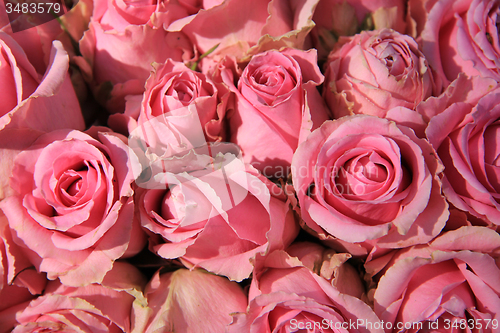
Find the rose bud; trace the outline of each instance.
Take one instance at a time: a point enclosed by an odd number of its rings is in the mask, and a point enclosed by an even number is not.
[[[253,56],[243,71],[236,87],[232,82],[228,70],[221,72],[222,82],[236,94],[235,108],[234,113],[228,114],[230,141],[240,146],[242,150],[244,161],[251,164],[268,177],[275,178],[287,178],[292,157],[299,143],[303,141],[311,131],[317,128],[321,123],[329,118],[328,110],[317,90],[317,86],[323,82],[323,77],[317,65],[316,51],[304,51],[289,49],[283,49],[279,51],[274,50]]]
[[[330,54],[325,69],[325,84],[323,90],[323,95],[335,118],[355,114],[367,114],[386,118],[387,111],[398,106],[414,110],[420,102],[435,94],[440,93],[441,88],[434,83],[433,76],[425,58],[414,39],[410,37],[388,29],[376,31],[365,31],[350,38],[344,38]]]
[[[144,95],[127,96],[127,107],[124,114],[115,114],[110,116],[108,123],[111,127],[123,133],[134,135],[133,130],[147,122],[161,122],[175,126],[176,121],[173,119],[187,118],[189,113],[194,115],[193,119],[208,142],[225,140],[225,129],[223,125],[230,92],[220,89],[204,74],[191,70],[182,63],[169,59],[163,64],[154,64],[154,70],[146,82]],[[152,125],[151,129],[156,128]]]

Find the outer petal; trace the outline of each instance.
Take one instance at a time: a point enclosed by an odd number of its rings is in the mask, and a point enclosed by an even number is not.
[[[247,303],[246,296],[238,285],[222,277],[210,274],[200,270],[189,271],[184,268],[171,273],[163,274],[156,273],[147,288],[145,294],[148,300],[148,304],[152,311],[148,317],[146,327],[142,332],[154,332],[159,329],[169,328],[186,332],[222,332],[231,321],[231,313],[245,310]]]
[[[51,53],[50,62],[47,70],[38,87],[30,97],[24,100],[13,110],[0,120],[0,128],[12,128],[27,127],[43,131],[49,131],[64,128],[84,129],[84,123],[79,104],[67,73],[69,62],[68,56],[61,43],[55,40]]]

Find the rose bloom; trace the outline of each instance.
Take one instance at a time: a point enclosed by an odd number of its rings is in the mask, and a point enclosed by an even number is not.
[[[104,276],[112,267],[115,260],[121,257],[137,253],[143,247],[145,239],[138,222],[133,223],[133,214],[134,208],[132,184],[133,178],[128,166],[128,148],[121,137],[112,133],[100,132],[98,128],[92,128],[86,133],[69,130],[56,131],[41,135],[33,145],[18,155],[14,162],[11,184],[14,194],[0,202],[0,206],[8,219],[14,240],[17,244],[30,250],[30,259],[39,272],[47,272],[49,279],[60,278],[64,284],[75,286],[102,281]]]
[[[287,176],[293,154],[299,143],[305,139],[310,131],[318,127],[321,123],[329,118],[329,112],[317,90],[317,86],[323,82],[323,77],[317,65],[316,53],[314,50],[304,51],[292,49],[283,49],[270,51],[253,56],[243,71],[236,87],[233,83],[233,73],[227,68],[222,68],[219,74],[222,81],[236,96],[235,110],[228,115],[230,141],[237,144],[242,148],[244,160],[263,172],[266,176],[279,178]]]
[[[439,114],[452,105],[456,103],[460,103],[477,104],[477,101],[494,88],[499,85],[494,79],[486,79],[478,76],[468,77],[462,72],[439,96],[432,96],[418,104],[415,111],[404,107],[396,107],[387,111],[385,118],[392,120],[399,124],[409,127],[414,130],[416,135],[420,138],[426,138],[425,131],[430,120],[435,116]]]
[[[207,10],[201,11],[187,24],[180,24],[176,22],[169,27],[170,31],[182,31],[193,42],[200,54],[206,53],[216,47],[208,56],[201,60],[200,67],[205,74],[212,67],[227,55],[235,57],[239,61],[247,61],[250,56],[267,50],[285,47],[291,47],[299,49],[307,48],[308,42],[307,36],[314,25],[312,16],[317,0],[297,2],[292,4],[287,0],[272,1],[268,0],[228,0],[224,1],[208,1],[209,5],[214,2],[221,4]]]
[[[397,332],[406,325],[406,332],[489,332],[498,332],[500,328],[500,267],[493,257],[487,254],[497,252],[500,241],[498,233],[485,227],[466,226],[443,234],[429,244],[416,246],[400,250],[393,254],[379,281],[374,294],[374,310],[385,323],[393,323],[392,329],[386,329],[386,333]],[[376,265],[369,268],[381,268]]]
[[[498,103],[500,96],[500,89],[496,88],[479,98],[470,99],[460,103],[455,103],[448,105],[437,115],[431,119],[425,133],[429,141],[435,148],[445,167],[443,183],[443,192],[449,202],[458,208],[481,220],[476,223],[485,223],[498,225],[500,220],[500,204],[499,197],[500,189],[498,178],[500,167],[499,160],[500,152],[498,148],[500,140],[500,121],[500,107]]]
[[[369,30],[370,26],[366,26],[366,22],[370,20],[375,29],[391,28],[399,32],[404,33],[405,29],[405,3],[401,0],[351,0],[347,1],[333,0],[319,0],[314,12],[313,19],[316,25],[311,32],[313,43],[319,54],[319,59],[325,59],[334,46],[340,36],[350,36],[355,34],[361,30]]]
[[[344,271],[342,267],[350,265],[337,257],[326,255],[320,245],[303,243],[292,245],[288,251],[276,251],[263,258],[258,259],[249,291],[249,305],[246,313],[233,314],[234,320],[227,332],[271,333],[304,331],[329,333],[338,332],[383,332],[380,321],[371,308],[360,299],[346,292],[352,291],[357,295],[362,284],[358,275],[344,274],[339,274],[335,278],[335,285],[327,279],[332,279],[332,272],[338,273]],[[341,286],[344,290],[340,291],[336,286]]]
[[[30,301],[36,298],[36,296],[42,293],[46,286],[47,280],[45,274],[41,274],[32,269],[32,265],[23,250],[14,243],[6,218],[0,210],[0,324],[1,322],[0,333],[7,333],[16,323],[15,316],[17,311],[24,309]]]
[[[147,126],[146,122],[167,124],[174,127],[178,124],[185,124],[179,119],[186,119],[192,116],[193,125],[189,126],[189,131],[199,130],[201,136],[205,136],[207,141],[220,141],[225,139],[225,128],[223,124],[229,97],[229,92],[218,88],[206,75],[189,69],[182,63],[169,59],[163,64],[155,64],[155,68],[146,82],[144,95],[127,96],[127,107],[124,114],[115,114],[110,116],[108,123],[112,128],[116,128],[123,132],[133,133],[137,126]],[[140,130],[135,132],[145,139]],[[164,137],[164,133],[158,134],[160,140]],[[151,128],[156,127],[151,123]]]
[[[440,88],[435,85],[433,76],[425,58],[414,39],[389,29],[385,29],[377,31],[365,31],[351,38],[345,38],[340,40],[337,47],[330,53],[325,69],[325,83],[323,95],[333,113],[334,118],[352,114],[368,114],[381,117],[385,117],[389,109],[399,106],[414,110],[419,103],[436,93],[440,93]]]
[[[158,4],[158,8],[151,19],[152,22],[156,25],[162,24],[165,30],[172,31],[177,31],[197,17],[200,12],[205,12],[222,4],[225,0],[205,0],[201,1],[183,0],[177,1],[160,1]]]
[[[266,179],[250,166],[244,165],[237,155],[226,151],[216,152],[216,146],[210,146],[212,155],[197,154],[195,150],[181,158],[175,157],[173,162],[164,159],[165,163],[178,163],[181,169],[176,172],[153,173],[155,182],[150,182],[148,188],[138,190],[137,202],[142,225],[151,232],[150,243],[151,251],[166,259],[180,258],[187,267],[200,267],[216,274],[228,276],[231,280],[241,281],[251,274],[253,267],[250,261],[256,254],[283,248],[291,243],[298,232],[298,226],[284,194],[280,188]]]
[[[58,331],[67,332],[104,332],[108,333],[131,332],[131,317],[132,305],[135,299],[132,294],[138,290],[140,291],[145,283],[143,275],[133,266],[123,263],[116,263],[112,271],[108,272],[101,284],[94,284],[78,287],[71,287],[63,285],[57,280],[49,282],[43,295],[32,301],[15,315],[16,322],[11,333],[46,332],[54,332]]]
[[[68,75],[69,59],[60,42],[55,41],[52,46],[49,63],[45,75],[38,73],[27,57],[24,51],[17,42],[4,32],[0,32],[0,84],[3,88],[0,106],[0,130],[7,128],[31,128],[43,131],[49,131],[61,128],[69,128],[84,129],[84,124],[79,105]]]
[[[1,0],[0,7],[4,11],[0,10],[0,31],[6,33],[18,43],[24,51],[29,61],[35,68],[39,74],[43,75],[46,71],[49,63],[52,46],[52,42],[57,39],[64,40],[61,35],[63,32],[60,25],[56,19],[43,24],[37,24],[31,21],[28,15],[20,15],[15,19],[11,23],[7,14],[4,0]],[[19,29],[26,29],[24,30],[17,30]]]
[[[499,36],[497,27],[500,13],[499,8],[500,0],[445,0],[435,2],[432,6],[427,5],[427,18],[421,35],[422,41],[422,49],[428,60],[430,65],[445,82],[451,82],[462,72],[470,76],[478,75],[500,81],[500,51]]]
[[[194,333],[204,332],[217,333],[224,332],[226,327],[232,322],[232,313],[245,311],[247,304],[247,298],[242,288],[235,282],[230,281],[226,278],[208,273],[197,269],[190,271],[184,268],[167,273],[156,272],[152,279],[146,287],[144,292],[147,302],[147,307],[140,307],[135,313],[134,320],[137,324],[131,332],[136,333],[177,332]]]
[[[124,112],[124,96],[131,94],[142,94],[144,90],[144,85],[152,69],[151,63],[161,63],[170,58],[177,61],[189,61],[196,55],[190,40],[180,32],[167,32],[162,26],[167,22],[151,22],[154,14],[159,11],[171,9],[171,16],[162,16],[163,20],[181,18],[187,15],[186,9],[179,5],[172,5],[175,9],[171,8],[170,2],[143,1],[99,0],[94,2],[94,10],[88,29],[80,41],[80,50],[83,57],[75,57],[76,61],[88,80],[92,83],[94,92],[98,98],[108,98],[103,100],[110,111],[115,112]],[[110,93],[109,82],[113,86]],[[104,96],[107,92],[110,96]]]
[[[1,304],[7,301],[6,295],[9,293],[2,290],[10,288],[13,289],[19,287],[34,295],[42,293],[47,281],[45,274],[39,273],[32,269],[33,267],[24,248],[17,245],[14,241],[9,227],[8,220],[0,209],[0,292],[4,291],[4,297],[0,296]]]
[[[449,215],[447,203],[441,194],[440,177],[442,166],[430,144],[423,139],[417,138],[412,130],[381,118],[363,115],[355,115],[324,123],[320,128],[312,133],[305,142],[300,145],[295,154],[292,163],[293,184],[298,197],[302,218],[309,229],[324,239],[332,236],[341,241],[352,243],[368,241],[384,248],[396,248],[428,242],[440,233]]]

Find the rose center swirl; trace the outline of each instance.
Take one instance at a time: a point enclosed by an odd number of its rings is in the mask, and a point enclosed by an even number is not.
[[[193,82],[186,80],[178,80],[167,90],[166,95],[171,96],[175,98],[181,102],[186,105],[193,101],[198,95],[197,87]]]
[[[389,176],[390,170],[392,166],[381,156],[376,152],[372,151],[355,157],[348,160],[333,177],[332,182],[340,195],[345,198],[364,199],[373,199],[371,194],[374,194],[383,187]]]
[[[378,58],[387,68],[389,73],[394,76],[398,77],[404,74],[406,70],[406,68],[411,66],[411,56],[406,46],[396,42],[391,42],[383,40],[376,40],[371,46],[368,51]]]
[[[65,205],[70,206],[75,205],[81,198],[86,191],[87,185],[87,178],[88,170],[81,170],[77,171],[73,170],[67,170],[60,176],[58,184],[61,202]]]

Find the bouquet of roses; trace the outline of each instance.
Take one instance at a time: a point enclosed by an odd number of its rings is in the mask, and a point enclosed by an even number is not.
[[[0,300],[0,332],[248,333],[307,332],[500,332],[500,0],[73,0],[0,0]]]

